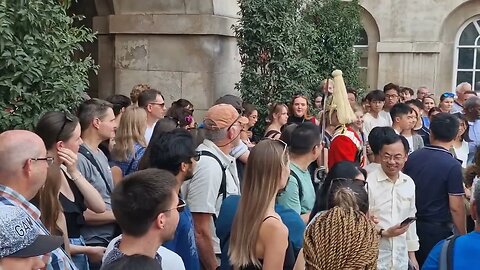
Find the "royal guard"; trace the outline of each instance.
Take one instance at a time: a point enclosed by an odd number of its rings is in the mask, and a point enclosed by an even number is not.
[[[328,154],[328,165],[329,169],[333,167],[333,165],[340,161],[349,161],[356,162],[362,166],[364,165],[362,140],[350,126],[357,118],[349,103],[345,84],[340,70],[336,70],[332,72],[334,86],[334,90],[332,96],[332,100],[329,106],[329,111],[330,123],[336,126],[335,131],[333,135]]]

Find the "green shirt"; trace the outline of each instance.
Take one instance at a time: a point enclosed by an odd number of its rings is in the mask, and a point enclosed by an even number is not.
[[[300,198],[299,186],[296,178],[290,175],[284,192],[278,197],[277,201],[279,204],[292,209],[298,213],[303,214],[307,213],[311,211],[314,205],[316,195],[311,178],[311,176],[308,170],[303,170],[296,165],[292,162],[290,162],[290,170],[296,173],[301,183],[302,193],[302,198]]]

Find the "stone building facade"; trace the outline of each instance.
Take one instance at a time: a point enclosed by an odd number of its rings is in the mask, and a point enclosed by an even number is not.
[[[231,27],[238,18],[238,6],[235,0],[95,0],[96,15],[93,19],[93,29],[98,32],[98,50],[95,54],[100,67],[97,85],[99,97],[104,97],[114,93],[128,94],[136,83],[148,83],[165,93],[167,103],[181,97],[191,100],[199,111],[207,109],[218,96],[234,91],[234,84],[239,81],[241,68],[235,38]],[[380,88],[389,81],[414,88],[424,85],[437,92],[452,91],[458,81],[480,82],[480,20],[480,0],[361,0],[362,23],[366,34],[365,43],[357,46],[365,51],[361,62],[365,81],[369,89]]]

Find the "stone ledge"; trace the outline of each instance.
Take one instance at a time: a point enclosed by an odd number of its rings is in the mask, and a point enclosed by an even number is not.
[[[440,53],[441,43],[439,42],[377,42],[377,52],[380,53]]]
[[[185,35],[209,35],[234,36],[234,32],[230,27],[238,21],[232,18],[220,16],[210,15],[152,15],[136,14],[134,15],[111,15],[108,17],[109,25],[109,33],[124,34],[162,34]]]

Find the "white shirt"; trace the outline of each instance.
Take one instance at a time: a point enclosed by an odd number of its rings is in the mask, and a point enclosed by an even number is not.
[[[182,185],[182,194],[184,195],[186,202],[189,206],[192,213],[209,213],[218,216],[223,199],[219,193],[222,177],[222,169],[219,164],[214,158],[202,155],[196,165],[194,171],[193,177]],[[204,142],[197,147],[197,151],[208,151],[218,157],[222,163],[222,167],[226,167],[226,186],[227,196],[234,195],[240,195],[240,184],[236,165],[235,158],[222,152],[212,141],[205,139]],[[213,218],[211,222],[212,239],[214,248],[216,255],[221,253],[218,237],[217,239]]]
[[[409,145],[409,150],[408,154],[410,155],[414,150],[413,136],[404,136],[406,139]]]
[[[372,115],[370,113],[366,113],[364,116],[364,122],[363,126],[365,135],[368,137],[368,136],[370,132],[373,128],[378,127],[392,126],[392,121],[391,117],[389,113],[382,110],[383,111],[380,111],[377,118],[376,118]]]
[[[185,267],[183,261],[179,255],[168,249],[162,246],[161,245],[157,251],[157,253],[162,259],[161,265],[162,269],[183,270],[185,270]],[[122,235],[120,235],[112,239],[112,240],[107,247],[107,248],[102,259],[103,263],[105,259],[110,252],[114,247],[116,242],[117,242],[122,239]]]
[[[416,212],[415,201],[415,185],[412,179],[404,173],[400,172],[399,177],[394,184],[388,177],[381,168],[369,174],[367,178],[369,199],[370,213],[376,216],[380,222],[377,225],[385,230],[400,223],[408,217],[415,217]],[[408,251],[416,251],[419,247],[419,241],[416,232],[416,226],[415,222],[410,225],[408,230],[405,234],[391,238],[381,237],[379,247],[379,254],[377,264],[378,270],[393,269],[408,269]]]
[[[363,167],[363,169],[365,169],[367,173],[367,175],[368,175],[373,172],[381,168],[381,164],[372,162],[372,163],[369,164]]]
[[[153,131],[156,125],[156,123],[154,124],[150,127],[146,126],[148,127],[146,128],[144,136],[147,144],[147,146],[153,134]]]
[[[458,148],[454,148],[454,150],[456,158],[462,161],[462,167],[465,168],[466,168],[469,151],[469,147],[467,142],[466,141],[462,141],[462,145]]]

